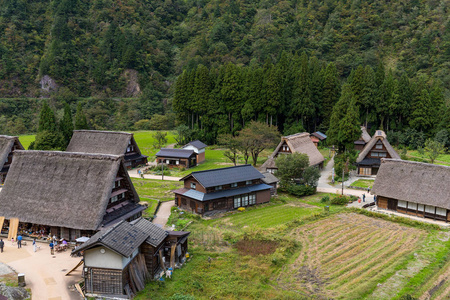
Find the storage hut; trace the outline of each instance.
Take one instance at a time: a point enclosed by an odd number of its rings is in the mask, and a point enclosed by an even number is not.
[[[10,166],[12,162],[13,152],[16,150],[24,150],[24,148],[21,144],[18,137],[14,136],[8,136],[0,135],[0,186],[4,183]]]
[[[205,152],[207,145],[202,142],[198,140],[196,140],[190,142],[184,146],[183,145],[182,149],[189,150],[193,150],[196,154],[196,159],[198,165],[204,161],[205,161]]]
[[[175,195],[175,205],[183,209],[200,214],[218,210],[228,210],[258,204],[265,203],[270,201],[270,189],[272,188],[261,180],[265,177],[251,165],[242,165],[238,166],[204,171],[193,172],[179,180],[184,182],[184,187],[174,191]]]
[[[84,261],[84,269],[85,293],[91,297],[101,297],[132,298],[136,293],[144,288],[146,281],[157,278],[170,267],[174,270],[185,262],[187,250],[187,238],[190,232],[176,231],[166,231],[147,220],[140,218],[130,222],[123,221],[110,228],[101,230],[83,244],[72,251],[72,254],[83,253]]]
[[[380,158],[387,158],[400,159],[400,157],[390,144],[387,139],[386,134],[381,130],[377,130],[375,134],[365,146],[363,150],[360,152],[356,161],[357,167],[357,174],[360,176],[373,176],[377,175],[380,164]]]
[[[162,148],[156,155],[157,163],[159,164],[163,163],[170,167],[180,167],[189,168],[193,167],[197,165],[197,155],[194,150],[184,149],[174,149]]]
[[[280,142],[275,150],[265,163],[259,168],[262,172],[266,171],[272,173],[274,173],[277,169],[275,162],[276,157],[281,154],[302,153],[307,154],[309,158],[310,166],[317,166],[321,169],[323,166],[324,158],[312,141],[309,133],[303,132],[305,133],[298,133],[293,135],[282,137]]]
[[[262,175],[265,177],[261,179],[264,183],[271,186],[271,190],[270,191],[272,196],[277,195],[277,185],[279,181],[279,180],[275,175],[271,173],[266,171],[267,172],[262,172]]]
[[[125,165],[127,169],[134,168],[139,166],[146,165],[148,161],[146,156],[142,154],[136,142],[132,133],[122,132],[103,131],[83,130],[75,130],[66,151],[71,152],[102,154],[124,155]]]
[[[45,239],[48,235],[72,241],[81,236],[90,236],[99,230],[110,226],[122,220],[132,220],[141,216],[142,212],[146,207],[139,204],[139,198],[128,175],[123,163],[123,156],[52,151],[15,151],[9,173],[4,186],[0,194],[0,216],[10,219],[18,218],[20,222],[19,233]]]
[[[319,143],[325,141],[327,137],[325,134],[319,131],[316,132],[312,133],[311,133],[310,137],[313,142],[316,146],[317,148]]]
[[[390,210],[431,219],[446,221],[450,221],[450,186],[449,182],[450,174],[450,167],[424,163],[394,159],[382,159],[380,168],[371,192],[377,196],[377,208]]]

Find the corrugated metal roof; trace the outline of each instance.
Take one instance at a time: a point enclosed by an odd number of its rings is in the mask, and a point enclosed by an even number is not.
[[[206,188],[234,183],[263,178],[264,176],[256,169],[250,165],[243,165],[239,166],[203,171],[193,172],[189,175],[181,179],[182,180],[190,176],[192,176],[200,182],[200,184]]]
[[[192,150],[180,149],[173,149],[163,148],[155,155],[158,157],[180,158],[190,158],[194,153],[194,151]]]

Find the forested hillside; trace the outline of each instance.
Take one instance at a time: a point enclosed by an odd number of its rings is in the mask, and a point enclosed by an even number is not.
[[[114,113],[109,112],[109,123],[121,119],[120,124],[103,125],[92,116],[92,128],[134,128],[136,121],[171,112],[177,77],[185,71],[184,83],[187,87],[183,100],[175,99],[175,111],[179,120],[199,132],[199,136],[214,141],[218,132],[239,130],[249,119],[259,119],[279,126],[282,130],[301,125],[307,130],[328,129],[332,108],[339,98],[342,85],[359,65],[371,79],[354,79],[353,87],[368,80],[374,83],[371,92],[355,91],[361,122],[372,122],[374,127],[397,130],[413,129],[430,136],[442,128],[436,117],[449,112],[442,104],[448,102],[450,78],[450,1],[358,1],[330,0],[324,1],[192,0],[125,0],[121,1],[107,0],[0,0],[0,97],[50,97],[57,99],[132,97],[138,100],[120,102],[107,100],[90,103],[101,111],[113,108]],[[220,113],[218,118],[200,120],[207,107],[192,108],[195,99],[197,104],[220,100],[227,108],[215,107],[213,113]],[[327,99],[322,98],[323,81],[330,78],[332,71],[335,88]],[[259,89],[262,95],[257,103],[249,99],[249,89]],[[192,91],[196,79],[204,88]],[[235,72],[237,77],[228,79],[229,72]],[[407,97],[396,103],[399,94]],[[203,77],[189,79],[189,74]],[[116,116],[115,111],[122,111],[122,116]],[[252,87],[247,81],[255,78]],[[232,86],[234,80],[241,86]],[[280,80],[277,76],[289,76]],[[217,87],[223,83],[229,87]]]

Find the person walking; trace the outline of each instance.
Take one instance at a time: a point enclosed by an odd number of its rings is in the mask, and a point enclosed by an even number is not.
[[[4,243],[2,239],[0,239],[0,253],[3,253],[4,245]]]
[[[50,247],[51,255],[54,255],[54,246],[53,242],[50,242],[49,247]]]
[[[363,198],[363,202],[365,202],[365,196],[364,192],[362,196]]]
[[[17,244],[18,248],[21,248],[22,242],[22,236],[19,234],[17,237]]]
[[[33,241],[32,246],[33,244],[33,251],[36,252],[36,238],[34,238]]]

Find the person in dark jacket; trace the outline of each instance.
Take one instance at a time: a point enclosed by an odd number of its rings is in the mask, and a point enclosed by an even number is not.
[[[21,248],[22,244],[22,237],[23,236],[19,235],[17,237],[17,244],[18,248]]]
[[[0,253],[3,253],[4,245],[4,243],[2,239],[0,239]]]

